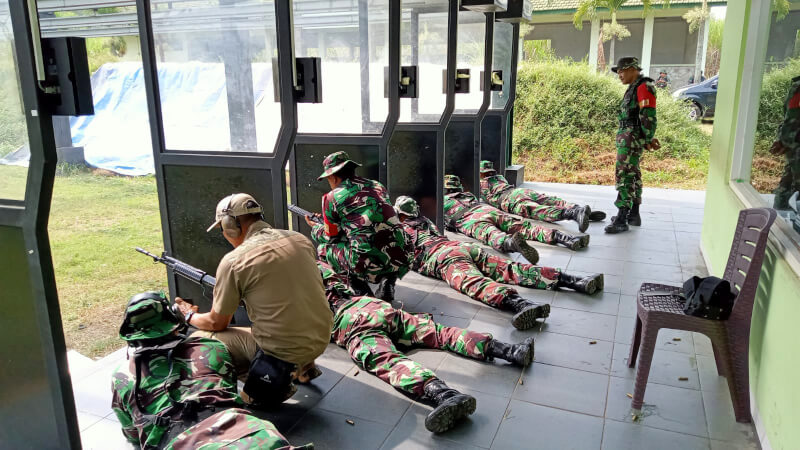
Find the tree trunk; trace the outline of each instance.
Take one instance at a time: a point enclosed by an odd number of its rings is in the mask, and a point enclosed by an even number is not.
[[[695,83],[700,83],[702,79],[701,76],[701,72],[703,69],[702,64],[703,52],[703,48],[705,21],[701,22],[697,31],[698,35],[697,41],[694,74],[693,78]]]
[[[613,65],[616,64],[615,55],[615,46],[616,38],[614,37],[613,36],[610,42],[609,59],[609,64]]]

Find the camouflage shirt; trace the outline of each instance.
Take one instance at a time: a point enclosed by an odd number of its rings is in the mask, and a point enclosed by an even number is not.
[[[445,223],[450,222],[454,217],[463,215],[472,208],[479,205],[480,203],[472,193],[463,191],[446,194],[444,200],[444,207]]]
[[[620,124],[619,133],[626,131],[634,130],[637,137],[643,138],[645,143],[649,143],[655,135],[657,122],[656,113],[656,90],[651,78],[640,76],[637,80],[630,84],[626,91],[621,103],[618,117]]]
[[[480,179],[481,195],[483,200],[492,205],[497,205],[501,203],[503,194],[515,188],[514,186],[509,183],[503,175],[494,175]]]
[[[399,268],[399,277],[407,272],[411,257],[411,248],[406,242],[404,233],[385,187],[379,182],[356,176],[351,179],[344,180],[339,186],[326,194],[323,198],[322,207],[324,223],[315,225],[312,230],[312,235],[317,245],[346,239],[351,252],[351,267],[357,268],[358,258],[366,258],[388,268]],[[387,268],[387,272],[395,272]]]
[[[434,224],[426,217],[421,216],[408,219],[402,223],[403,228],[414,247],[414,261],[412,268],[418,267],[426,257],[442,245],[451,241],[441,234]]]
[[[181,412],[173,409],[172,402],[185,403],[195,402],[200,406],[206,405],[231,406],[242,403],[237,393],[236,374],[227,348],[219,340],[189,337],[174,349],[172,359],[173,365],[169,380],[165,380],[169,372],[169,364],[165,352],[157,354],[149,353],[131,357],[116,370],[112,377],[112,407],[121,425],[123,433],[127,439],[145,449],[157,447],[168,429],[145,420],[145,415],[156,415],[178,420]],[[136,376],[135,358],[141,358],[141,378],[139,384],[139,402],[144,410],[140,410],[134,395]]]
[[[254,417],[246,410],[232,408],[216,413],[180,434],[167,445],[166,450],[216,450],[224,448],[256,449],[273,450],[313,449],[313,444],[297,447],[291,446],[284,436],[279,432],[271,422]]]
[[[784,105],[784,120],[779,126],[777,131],[776,140],[781,142],[785,149],[789,151],[800,149],[800,76],[792,78],[792,83]]]

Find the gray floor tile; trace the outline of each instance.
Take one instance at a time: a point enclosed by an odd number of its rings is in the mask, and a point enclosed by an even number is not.
[[[607,259],[586,257],[576,255],[571,259],[568,268],[567,266],[568,272],[577,271],[581,272],[600,273],[611,275],[622,275],[624,272],[623,265],[620,261]]]
[[[677,253],[671,253],[647,250],[636,250],[634,249],[629,251],[626,260],[631,262],[678,266],[680,263],[679,258]]]
[[[539,363],[535,363],[524,371],[523,384],[517,386],[513,395],[514,399],[591,415],[600,416],[604,414],[609,376]]]
[[[619,301],[618,316],[625,317],[636,317],[637,313],[637,299],[635,295],[621,295]]]
[[[659,279],[654,276],[632,276],[622,280],[620,293],[623,295],[636,295],[639,291],[643,283],[647,283],[662,284],[672,286],[678,286],[682,285],[682,282],[678,282]]]
[[[79,411],[77,411],[77,416],[78,420],[79,428],[81,432],[85,431],[86,429],[102,420],[104,417],[92,414]]]
[[[721,441],[710,439],[711,446],[711,450],[761,450],[761,445],[757,440],[753,442],[735,442]]]
[[[492,445],[491,449],[525,449],[538,448],[552,450],[579,450],[599,448],[602,437],[603,419],[591,416],[528,403],[512,399],[508,410]]]
[[[627,237],[618,234],[614,235],[594,233],[590,240],[590,247],[600,246],[601,247],[622,248],[626,248],[628,245],[628,241]]]
[[[714,357],[712,356],[696,355],[701,388],[701,390],[722,393],[728,393],[729,391],[727,380],[725,377],[719,375]]]
[[[600,340],[609,341],[613,341],[616,322],[615,316],[594,313],[582,311],[552,307],[550,315],[541,328],[543,331]]]
[[[605,291],[600,291],[591,296],[566,290],[556,292],[552,306],[560,308],[571,309],[596,313],[616,315],[619,307],[619,294]]]
[[[399,426],[393,430],[380,450],[425,450],[429,449],[456,450],[477,450],[485,448],[452,441],[443,436],[432,433],[424,429],[424,421],[419,421],[419,423],[413,421],[409,426],[403,427]]]
[[[104,370],[95,373],[88,377],[81,380],[73,380],[73,389],[76,402],[76,409],[81,412],[89,413],[97,416],[104,417],[112,412],[111,405],[112,398],[111,385],[112,370]]]
[[[702,223],[690,223],[674,222],[674,230],[681,232],[694,232],[698,233],[702,231]]]
[[[649,230],[670,231],[675,229],[675,223],[671,221],[671,216],[658,216],[664,218],[659,218],[649,217],[645,214],[642,214],[642,223],[641,228],[644,230]],[[665,220],[666,217],[670,220]]]
[[[710,339],[706,335],[699,333],[693,332],[693,338],[695,353],[699,355],[713,356],[713,350],[712,345]]]
[[[709,442],[707,438],[694,436],[648,427],[637,423],[633,424],[607,420],[604,429],[602,449],[613,450],[637,450],[641,449],[654,450],[702,450],[709,449]]]
[[[626,262],[624,266],[624,278],[631,278],[635,277],[642,278],[647,278],[670,281],[674,283],[682,283],[683,279],[680,265],[664,265],[640,263]]]
[[[609,293],[621,293],[621,286],[623,278],[620,276],[604,274],[604,287],[603,291]],[[570,271],[569,270],[569,274],[579,276],[583,276],[594,275],[594,272]]]
[[[483,308],[475,315],[468,328],[473,331],[489,333],[496,339],[510,343],[517,343],[532,336],[536,336],[539,330],[539,326],[526,330],[518,330],[513,327],[510,320],[512,316],[511,312],[487,308]],[[538,325],[541,325],[541,320]]]
[[[740,423],[736,422],[732,404],[731,398],[728,392],[717,392],[703,391],[702,394],[705,408],[709,437],[716,440],[727,441],[744,444],[751,444],[757,440],[757,434],[753,423]]]
[[[452,429],[438,435],[429,434],[429,439],[424,441],[431,448],[439,448],[440,438],[461,444],[467,444],[483,448],[488,448],[494,438],[506,410],[509,400],[505,398],[491,395],[476,391],[464,390],[463,392],[475,397],[477,402],[476,412],[458,424]],[[407,436],[425,430],[424,424],[425,418],[432,410],[431,406],[415,403],[406,413],[397,425],[387,442],[399,442],[393,448],[406,448],[400,445],[403,436]],[[346,448],[357,448],[352,445]]]
[[[319,401],[316,408],[347,415],[351,417],[370,420],[388,425],[394,425],[404,413],[409,406],[410,400],[398,392],[387,383],[377,377],[358,369],[354,368],[350,373]]]
[[[415,308],[417,312],[425,312],[430,313],[437,317],[441,314],[451,316],[471,319],[480,308],[480,303],[456,291],[445,285],[440,285],[420,302]]]
[[[702,224],[703,218],[703,214],[684,214],[673,212],[672,217],[673,215],[673,220],[678,223]]]
[[[626,255],[625,247],[617,247],[603,246],[594,242],[596,234],[592,234],[590,245],[586,248],[581,250],[582,251],[574,256],[582,258],[605,259],[615,261],[625,261]],[[602,233],[602,228],[597,232]]]
[[[302,445],[313,442],[316,449],[330,449],[334,450],[347,449],[378,449],[392,431],[392,426],[369,420],[357,418],[353,418],[343,414],[317,409],[313,409],[300,422],[287,432],[283,433],[293,445]],[[352,420],[354,424],[349,424],[346,420]]]
[[[703,437],[708,437],[702,395],[699,391],[677,388],[648,382],[641,416],[637,421],[639,425]],[[634,380],[619,378],[612,376],[609,387],[606,414],[606,418],[620,422],[633,423],[631,412],[631,398],[627,396],[634,393]]]
[[[699,390],[700,384],[696,356],[677,352],[657,350],[654,354],[648,379],[648,383],[657,383],[686,389]],[[621,377],[631,380],[635,378],[638,365],[633,368],[628,368],[627,360],[631,345],[614,343],[611,376]],[[682,381],[681,378],[688,378]]]
[[[81,432],[82,447],[86,450],[130,449],[139,448],[131,445],[123,435],[119,423],[106,419],[102,419],[85,430]]]
[[[481,392],[502,397],[510,397],[513,392],[522,373],[522,368],[510,364],[503,360],[487,361],[479,361],[456,355],[448,354],[436,371],[437,376],[455,388]]]
[[[536,343],[536,361],[541,363],[582,370],[603,374],[608,374],[611,367],[611,358],[613,350],[613,343],[605,341],[595,341],[585,338],[571,336],[554,333],[539,333]]]
[[[657,350],[673,351],[694,355],[694,350],[692,333],[687,331],[667,329],[661,329],[659,332],[656,347]],[[617,318],[617,323],[615,337],[615,342],[623,344],[631,344],[634,326],[636,320],[635,317],[623,317],[621,316]]]

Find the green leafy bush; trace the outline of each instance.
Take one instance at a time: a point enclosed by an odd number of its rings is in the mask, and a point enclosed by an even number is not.
[[[800,59],[790,59],[784,67],[766,73],[763,78],[760,100],[759,111],[756,129],[756,141],[755,150],[757,154],[766,154],[775,138],[778,126],[783,122],[784,116],[783,107],[791,85],[792,78],[800,75]]]

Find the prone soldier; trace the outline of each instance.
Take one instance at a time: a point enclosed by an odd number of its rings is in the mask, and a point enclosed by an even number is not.
[[[246,411],[237,408],[243,404],[237,392],[237,378],[230,354],[224,344],[218,340],[186,335],[187,326],[182,315],[171,306],[163,293],[145,292],[132,297],[128,303],[119,334],[132,351],[131,357],[116,369],[112,377],[112,408],[128,440],[144,449],[162,448],[166,444],[169,449],[197,448],[202,444],[225,443],[242,448],[294,449],[270,422],[253,417]],[[212,433],[203,432],[222,418],[226,421]],[[245,424],[251,432],[245,435],[236,432]],[[313,448],[313,443],[300,448]],[[194,436],[187,442],[187,434]]]
[[[784,106],[784,119],[777,131],[776,138],[770,150],[773,155],[785,155],[785,164],[782,176],[777,187],[774,192],[775,196],[773,205],[775,209],[789,209],[789,199],[794,192],[800,191],[800,76],[793,78]]]
[[[348,273],[353,289],[362,294],[373,294],[367,282],[379,283],[377,297],[387,301],[393,301],[395,281],[408,273],[412,253],[389,199],[386,189],[382,184],[356,175],[354,170],[361,165],[351,160],[345,151],[339,151],[327,156],[323,162],[324,171],[317,179],[326,178],[332,190],[322,198],[322,224],[306,218],[307,223],[312,227],[312,236],[318,247],[319,259],[327,262],[338,271]]]
[[[503,175],[497,174],[492,162],[484,160],[480,162],[480,175],[481,197],[488,204],[506,212],[519,215],[526,218],[548,222],[555,222],[563,220],[572,220],[576,222],[581,233],[585,232],[588,227],[590,221],[599,221],[605,219],[605,213],[598,211],[594,213],[588,205],[582,206],[568,202],[560,198],[542,193],[526,188],[518,188],[509,183]]]
[[[481,203],[471,192],[465,192],[458,176],[452,175],[445,175],[444,185],[445,191],[444,207],[445,225],[450,229],[474,238],[501,252],[515,251],[521,253],[532,264],[538,263],[538,254],[532,254],[525,240],[534,240],[552,245],[562,245],[573,250],[586,247],[589,242],[589,235],[576,236],[563,231],[537,224],[529,219],[514,216],[493,206]]]
[[[435,409],[426,417],[425,426],[429,431],[439,433],[450,429],[461,419],[473,413],[477,407],[475,398],[449,387],[430,370],[410,359],[398,349],[395,344],[444,350],[479,360],[503,359],[515,365],[525,367],[532,363],[534,351],[534,338],[529,338],[518,344],[509,344],[493,339],[492,335],[454,327],[448,327],[435,322],[430,314],[413,314],[392,307],[390,303],[368,296],[357,296],[348,284],[348,277],[320,260],[319,266],[330,307],[335,316],[331,340],[341,347],[346,348],[356,364],[364,370],[370,372],[400,391],[416,399],[432,403]]]
[[[448,239],[440,233],[429,219],[419,215],[419,207],[415,200],[406,196],[400,196],[396,201],[395,206],[405,230],[414,245],[415,253],[412,269],[424,275],[444,280],[454,289],[472,298],[495,308],[513,311],[512,324],[516,329],[528,329],[534,326],[536,318],[545,318],[549,315],[550,304],[541,305],[521,297],[516,290],[500,283],[505,283],[539,289],[567,288],[590,295],[603,288],[604,276],[600,274],[582,277],[567,274],[558,269],[514,262],[488,253],[477,245],[468,245]]]

